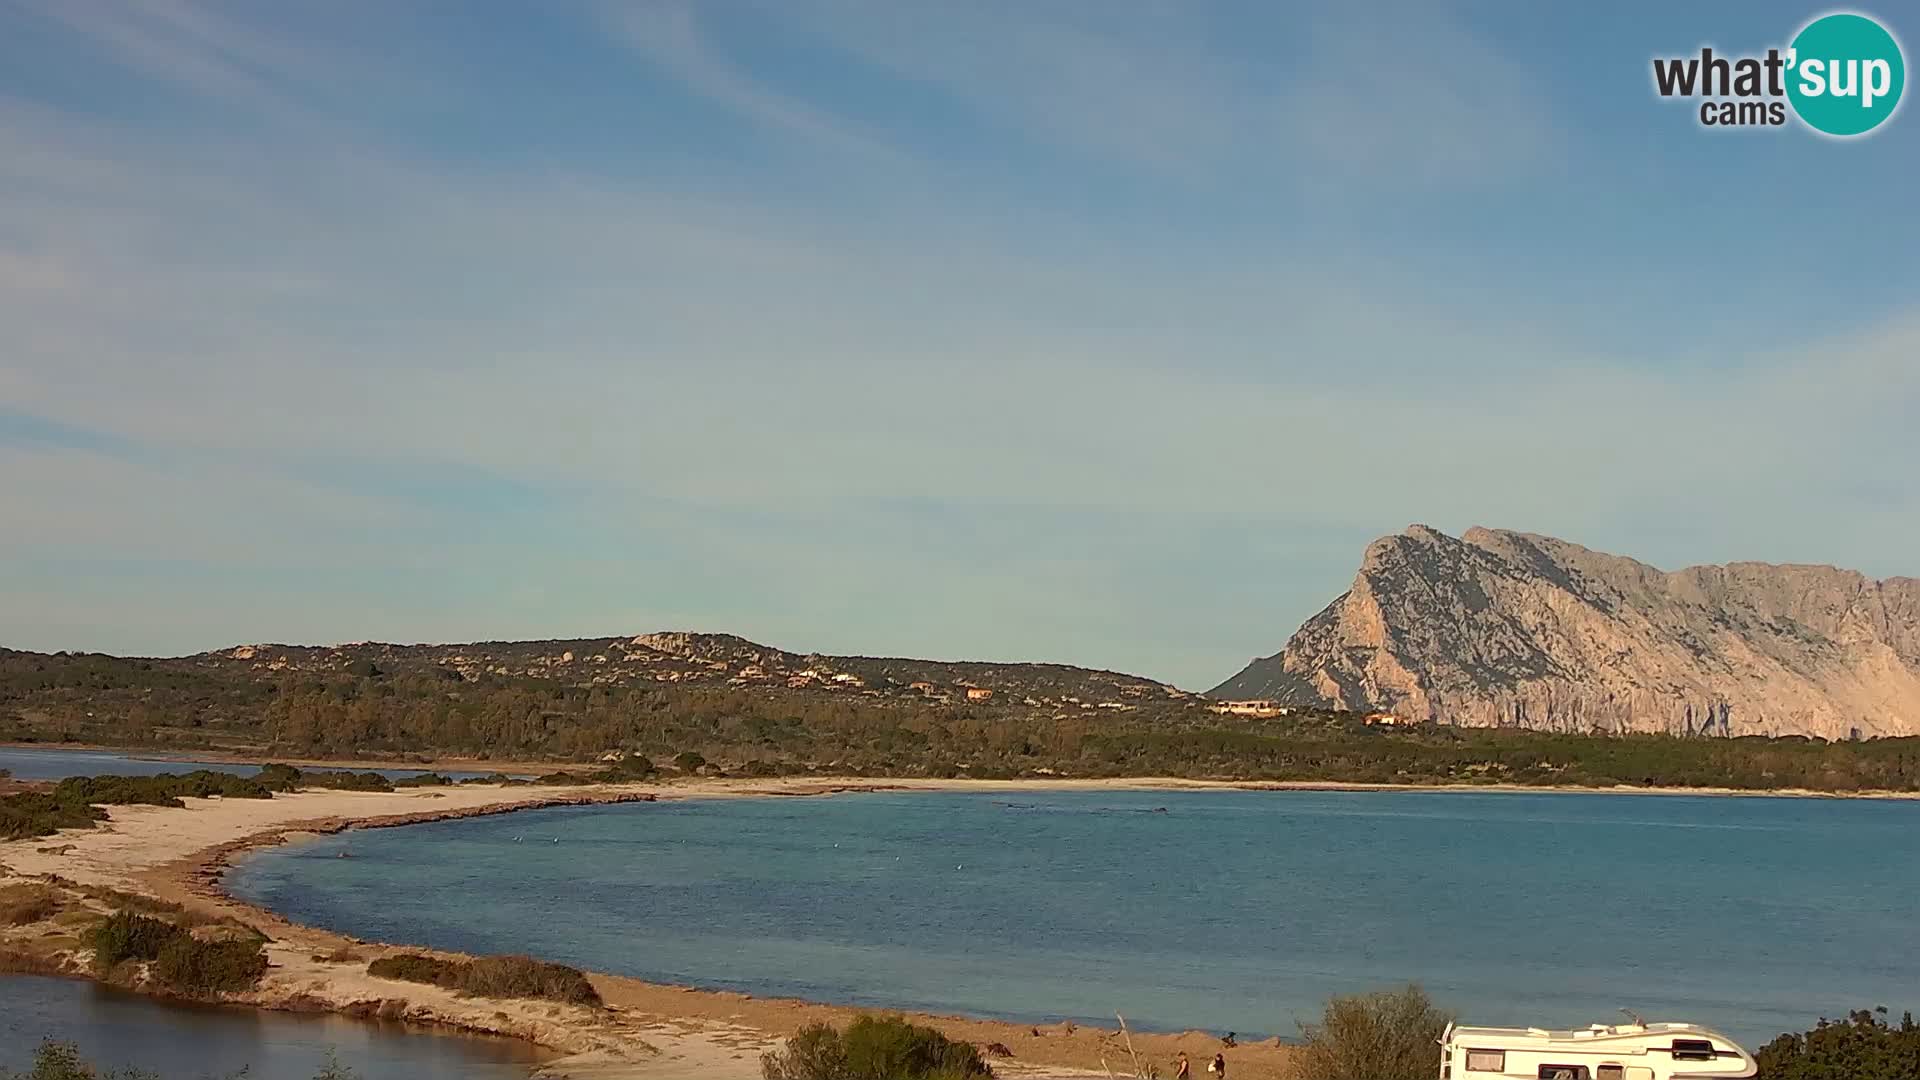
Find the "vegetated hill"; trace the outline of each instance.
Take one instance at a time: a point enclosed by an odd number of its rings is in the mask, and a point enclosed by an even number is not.
[[[816,690],[823,693],[877,697],[906,696],[921,700],[1014,703],[1030,706],[1121,707],[1199,697],[1168,685],[1135,676],[1057,664],[963,662],[800,654],[756,643],[731,634],[664,632],[633,637],[437,645],[356,644],[333,646],[246,645],[185,659],[208,666],[239,665],[265,676],[280,672],[433,672],[470,681],[485,675],[553,680],[579,686],[630,686],[649,683]]]
[[[1803,735],[1831,738],[1920,734],[1920,579],[1876,580],[1832,567],[1743,563],[1666,571],[1550,537],[1474,527],[1457,539],[1419,524],[1370,544],[1351,589],[1301,626],[1281,653],[1254,661],[1211,694],[1386,711],[1408,718],[1471,726],[1513,726],[1556,731]]]
[[[757,776],[802,772],[840,776],[1029,777],[1174,776],[1296,781],[1720,786],[1747,789],[1920,790],[1920,738],[1830,743],[1799,738],[1596,737],[1507,729],[1369,725],[1361,714],[1323,708],[1238,706],[1107,673],[1033,665],[961,664],[801,656],[730,637],[663,636],[455,646],[244,647],[178,659],[129,659],[93,654],[0,653],[0,740],[77,742],[181,752],[218,748],[262,757],[403,758],[425,755],[573,764],[617,758],[624,775],[645,775],[657,761],[681,770]]]
[[[832,761],[840,749],[908,747],[928,741],[913,729],[959,724],[973,730],[1030,719],[1109,727],[1121,717],[1175,730],[1212,716],[1203,697],[1143,678],[1060,665],[929,661],[793,653],[724,634],[658,633],[633,637],[443,645],[348,644],[335,646],[247,645],[180,658],[124,658],[95,654],[0,651],[0,738],[327,754],[479,753],[579,760],[619,749],[638,753],[747,743],[780,756]]]

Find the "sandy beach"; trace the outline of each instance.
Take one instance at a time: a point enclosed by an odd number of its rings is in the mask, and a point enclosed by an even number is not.
[[[185,809],[138,806],[110,808],[111,819],[98,828],[0,844],[0,885],[52,875],[81,886],[118,890],[181,905],[198,918],[233,918],[264,931],[271,968],[256,990],[231,1000],[264,1008],[329,1011],[441,1025],[531,1040],[562,1055],[542,1069],[546,1075],[608,1078],[701,1075],[730,1080],[758,1078],[760,1055],[805,1023],[844,1023],[861,1009],[660,985],[608,974],[591,975],[608,1008],[595,1010],[543,1002],[472,999],[427,985],[371,978],[365,971],[368,960],[405,949],[406,943],[368,943],[300,925],[224,895],[218,883],[227,860],[248,849],[351,828],[381,827],[553,805],[700,798],[823,795],[852,790],[1006,790],[1215,786],[1182,781],[1056,782],[717,780],[587,787],[499,787],[484,785],[390,792],[307,791],[266,800],[189,799]],[[1029,1025],[908,1013],[960,1039],[1012,1051],[992,1058],[997,1073],[1016,1076],[1130,1075],[1134,1069],[1118,1026]],[[1133,1052],[1166,1075],[1180,1049],[1203,1062],[1221,1047],[1214,1034],[1132,1033]],[[0,930],[0,945],[51,958],[68,974],[85,975],[84,959],[57,930],[33,926]],[[1242,1044],[1228,1051],[1234,1074],[1263,1080],[1285,1076],[1288,1051],[1277,1041]]]

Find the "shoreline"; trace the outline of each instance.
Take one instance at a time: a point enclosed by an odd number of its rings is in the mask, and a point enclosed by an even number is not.
[[[959,780],[788,777],[765,779],[710,778],[568,787],[475,785],[376,792],[309,789],[264,800],[186,799],[187,810],[149,806],[110,806],[109,820],[93,830],[66,830],[54,836],[0,843],[0,883],[45,880],[45,874],[182,906],[191,917],[236,919],[268,934],[271,968],[258,990],[222,999],[227,1004],[283,1011],[323,1011],[523,1039],[556,1053],[542,1069],[581,1080],[678,1076],[694,1069],[720,1080],[752,1080],[759,1075],[759,1055],[808,1022],[844,1023],[860,1013],[897,1012],[968,1042],[1008,1047],[1013,1056],[991,1058],[995,1070],[1008,1077],[1055,1078],[1105,1076],[1105,1067],[1133,1071],[1116,1024],[1028,1023],[821,1003],[659,983],[600,972],[587,973],[609,1008],[601,1012],[543,1002],[460,998],[434,986],[375,979],[364,973],[367,959],[404,951],[455,958],[459,953],[367,940],[303,925],[225,892],[224,873],[248,851],[356,829],[384,828],[549,807],[728,798],[818,797],[860,792],[937,791],[1028,793],[1055,791],[1460,791],[1823,797],[1820,793],[1758,793],[1724,790],[1600,789],[1183,780],[1178,778]],[[1205,1061],[1220,1045],[1212,1033],[1135,1032],[1131,1039],[1143,1062],[1165,1067],[1179,1050]],[[1236,1076],[1284,1080],[1292,1051],[1278,1038],[1241,1044],[1229,1053]],[[25,932],[0,928],[0,953],[24,954]],[[60,974],[95,979],[72,955],[62,958]]]
[[[1464,782],[1443,783],[1199,778],[1156,776],[1099,777],[1039,776],[1005,779],[845,776],[800,774],[774,777],[708,777],[675,775],[668,779],[635,780],[633,784],[660,791],[691,791],[717,784],[837,784],[848,790],[1188,790],[1450,792],[1636,795],[1920,801],[1920,790],[1867,789],[1851,791],[1823,791],[1801,788],[1748,789],[1719,786],[1689,786],[1478,783]],[[599,769],[601,762],[512,762],[439,757],[426,763],[389,759],[296,758],[250,754],[233,751],[178,752],[88,744],[0,742],[0,749],[78,751],[115,754],[139,761],[267,765],[275,762],[305,769],[441,771],[519,775],[548,773]]]

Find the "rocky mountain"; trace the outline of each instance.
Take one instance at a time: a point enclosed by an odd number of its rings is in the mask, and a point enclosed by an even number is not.
[[[1821,566],[1738,563],[1667,571],[1549,537],[1474,527],[1457,539],[1417,524],[1369,544],[1351,589],[1300,627],[1281,653],[1254,661],[1210,693],[1232,699],[1263,698],[1389,712],[1400,718],[1472,726],[1506,725],[1557,731],[1654,731],[1724,735],[1801,734],[1835,738],[1920,734],[1920,579],[1872,580],[1856,572]]]

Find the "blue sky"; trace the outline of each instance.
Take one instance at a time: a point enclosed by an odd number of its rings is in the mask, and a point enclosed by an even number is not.
[[[1549,533],[1666,566],[1740,559],[1836,563],[1879,576],[1920,573],[1920,259],[1920,143],[1909,108],[1871,138],[1839,143],[1798,129],[1711,133],[1650,89],[1650,57],[1782,45],[1817,9],[1764,3],[1612,6],[847,0],[254,4],[0,0],[0,644],[166,654],[258,641],[444,640],[724,629],[797,650],[1076,662],[1209,687],[1345,589],[1367,540],[1419,520],[1454,533],[1475,523]]]

